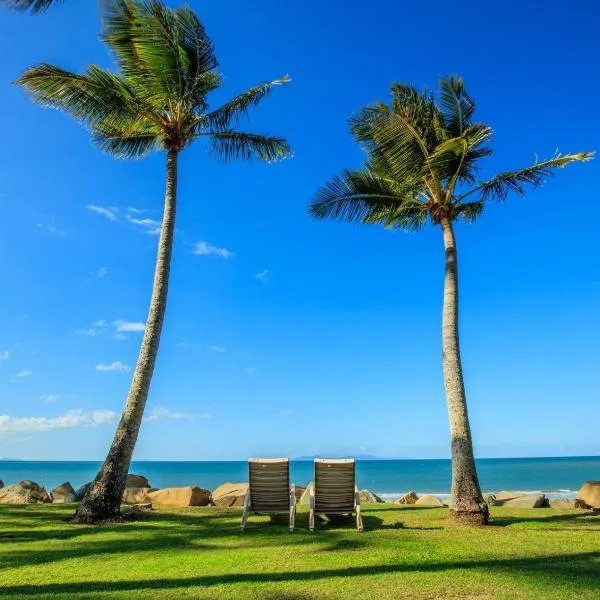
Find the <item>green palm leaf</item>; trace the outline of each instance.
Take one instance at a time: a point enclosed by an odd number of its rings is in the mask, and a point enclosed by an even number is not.
[[[53,5],[59,4],[63,0],[4,0],[4,2],[13,8],[23,11],[29,11],[34,14],[44,11]]]

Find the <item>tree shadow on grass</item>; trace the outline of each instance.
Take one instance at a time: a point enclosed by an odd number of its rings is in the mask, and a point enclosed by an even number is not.
[[[434,574],[439,572],[480,570],[484,573],[505,572],[514,577],[518,575],[538,580],[539,585],[572,584],[574,590],[600,590],[600,551],[513,559],[467,560],[457,561],[389,564],[289,572],[272,572],[233,573],[185,578],[148,579],[133,581],[113,581],[54,583],[14,585],[0,587],[0,591],[6,594],[37,597],[46,594],[70,594],[123,592],[148,590],[161,592],[182,588],[189,592],[190,588],[208,588],[212,586],[232,585],[231,593],[235,594],[235,585],[251,583],[259,584],[300,583],[335,578],[347,578],[391,575],[407,573],[429,573]],[[274,593],[273,597],[286,597]]]
[[[600,533],[600,512],[588,511],[575,514],[572,512],[561,514],[543,512],[550,509],[531,509],[535,513],[531,516],[521,517],[510,516],[492,515],[492,525],[503,527],[509,526],[517,524],[524,525],[551,524],[570,523],[563,529],[579,529],[579,525],[591,526],[591,529],[597,529]]]

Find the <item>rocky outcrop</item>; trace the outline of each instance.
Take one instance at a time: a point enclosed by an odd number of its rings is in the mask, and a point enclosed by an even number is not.
[[[596,510],[600,510],[600,481],[586,481],[577,494],[577,498],[587,508],[591,508]]]
[[[123,493],[122,502],[126,504],[144,504],[150,502],[148,495],[151,492],[160,491],[154,488],[144,487],[140,488],[136,487],[132,487],[130,488],[126,488]]]
[[[72,503],[76,501],[76,493],[70,482],[65,482],[57,487],[53,489],[50,493],[51,498],[53,503]]]
[[[503,501],[502,506],[517,508],[541,508],[549,506],[548,498],[543,494],[526,494],[521,496]]]
[[[0,504],[20,504],[43,503],[51,503],[52,499],[43,486],[29,480],[25,480],[15,484],[0,489]]]
[[[359,490],[359,495],[361,504],[372,503],[380,503],[384,501],[381,498],[367,489]]]
[[[125,488],[152,488],[147,478],[143,476],[132,474],[128,474],[127,476]]]
[[[581,500],[575,499],[564,499],[560,498],[550,500],[549,503],[551,508],[568,509],[583,509],[587,508]]]
[[[224,483],[212,492],[212,502],[215,506],[222,507],[231,507],[236,506],[241,507],[244,503],[244,498],[248,488],[248,483]]]
[[[92,482],[88,482],[77,489],[75,493],[75,498],[78,502],[82,500],[90,486],[91,486]]]
[[[398,504],[411,505],[416,503],[418,499],[418,498],[417,494],[413,491],[409,491],[403,496],[394,501],[394,504]]]
[[[210,499],[210,491],[202,488],[189,486],[190,487],[172,488],[166,488],[153,491],[149,491],[146,495],[146,502],[150,502],[154,506],[174,506],[178,507],[201,506],[208,506]]]
[[[417,499],[419,500],[415,501],[415,505],[419,506],[438,507],[442,507],[446,506],[442,500],[435,496],[431,495],[425,495]]]

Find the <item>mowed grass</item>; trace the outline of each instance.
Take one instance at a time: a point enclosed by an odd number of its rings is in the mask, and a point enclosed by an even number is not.
[[[128,524],[99,527],[70,525],[65,521],[73,511],[73,506],[0,506],[0,598],[124,598],[260,598],[289,600],[335,598],[418,599],[489,598],[600,599],[600,516],[588,512],[553,509],[513,510],[505,508],[492,508],[494,525],[480,530],[461,527],[450,522],[447,510],[381,504],[364,506],[365,532],[358,534],[350,523],[322,524],[314,535],[307,532],[307,513],[299,513],[297,530],[290,534],[285,526],[272,524],[268,517],[251,517],[245,534],[239,532],[240,510],[215,508],[155,510]]]

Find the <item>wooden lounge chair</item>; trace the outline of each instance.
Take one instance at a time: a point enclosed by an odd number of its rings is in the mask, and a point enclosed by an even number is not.
[[[249,513],[258,514],[276,514],[289,513],[289,526],[290,532],[294,530],[296,507],[295,486],[289,482],[289,459],[266,459],[250,458],[248,462],[249,472],[249,486],[245,498],[241,526],[242,533],[244,531]]]
[[[356,526],[358,531],[363,531],[363,526],[360,508],[360,498],[358,489],[355,482],[355,459],[314,459],[314,482],[311,486],[309,492],[310,505],[309,526],[310,531],[314,531],[316,514],[334,515],[351,514],[356,514]]]

